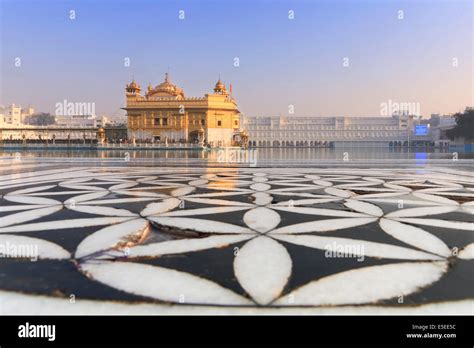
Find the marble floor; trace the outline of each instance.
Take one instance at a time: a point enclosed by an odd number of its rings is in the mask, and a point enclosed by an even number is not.
[[[47,165],[14,165],[0,167],[0,314],[7,314],[277,314],[281,313],[328,314],[467,314],[474,312],[474,175],[472,171],[437,167],[420,169],[412,168],[202,168],[64,165],[55,163]]]

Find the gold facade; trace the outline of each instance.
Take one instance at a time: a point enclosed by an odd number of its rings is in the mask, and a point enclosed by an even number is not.
[[[157,142],[176,143],[181,142],[207,144],[214,146],[231,146],[235,135],[239,133],[240,125],[239,113],[236,102],[220,80],[216,83],[213,94],[207,94],[203,97],[185,97],[183,90],[170,82],[168,74],[165,74],[165,81],[155,87],[149,86],[145,95],[141,95],[141,88],[134,80],[126,86],[126,108],[128,123],[128,133],[130,138]]]

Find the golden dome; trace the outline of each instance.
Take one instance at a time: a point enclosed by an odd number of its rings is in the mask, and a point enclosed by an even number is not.
[[[221,81],[220,76],[215,86],[214,91],[215,93],[222,94],[227,93],[225,85],[225,84]]]
[[[225,87],[225,86],[220,79],[219,79],[216,84],[215,87],[217,89],[224,89]]]
[[[152,96],[172,96],[183,97],[184,99],[184,94],[183,90],[172,83],[170,82],[168,73],[166,73],[165,76],[165,81],[156,86],[154,89],[149,89],[149,95]]]
[[[140,87],[133,78],[131,83],[127,85],[126,86],[126,91],[132,93],[136,91],[140,92],[141,88]]]

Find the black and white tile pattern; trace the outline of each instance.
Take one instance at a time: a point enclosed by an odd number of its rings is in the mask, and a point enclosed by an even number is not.
[[[0,310],[4,313],[224,313],[372,313],[472,312],[474,293],[474,176],[468,171],[438,168],[426,169],[336,169],[260,168],[256,169],[112,167],[106,168],[81,166],[62,168],[56,165],[53,169],[28,167],[2,175],[0,170],[0,245],[6,246],[0,262]],[[37,245],[38,258],[36,262],[7,253],[24,245]]]

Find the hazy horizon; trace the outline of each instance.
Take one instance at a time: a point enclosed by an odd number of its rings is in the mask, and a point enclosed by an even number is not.
[[[233,94],[242,113],[249,116],[289,116],[289,106],[293,104],[295,116],[380,116],[381,102],[417,103],[423,116],[454,113],[473,105],[473,2],[469,1],[231,1],[225,3],[213,0],[199,1],[64,1],[0,0],[1,20],[1,53],[0,104],[30,105],[38,111],[54,113],[56,102],[94,102],[97,115],[122,115],[125,98],[125,85],[134,77],[145,92],[148,84],[157,85],[163,81],[164,73],[169,70],[172,82],[183,88],[187,97],[199,97],[211,92],[219,75],[228,87],[232,82]],[[75,11],[75,19],[70,19],[70,10]],[[239,67],[234,66],[235,57],[239,58]],[[289,11],[294,11],[294,19],[289,19]],[[21,58],[21,66],[15,66],[17,58]],[[131,66],[123,66],[128,57]],[[347,56],[349,65],[342,65]],[[182,9],[185,19],[179,18]]]

